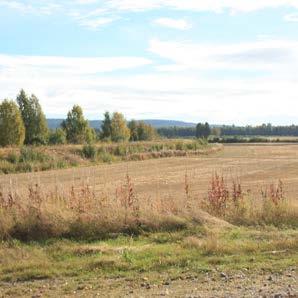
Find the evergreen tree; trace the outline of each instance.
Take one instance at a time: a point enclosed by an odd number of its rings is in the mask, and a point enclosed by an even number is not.
[[[46,118],[42,110],[41,106],[37,97],[33,95],[29,98],[26,94],[24,90],[22,89],[17,97],[17,101],[22,117],[25,127],[26,132],[25,135],[25,144],[44,144],[47,142],[48,134],[48,130]]]
[[[67,119],[63,121],[62,125],[61,125],[65,132],[68,143],[78,144],[87,143],[94,141],[94,138],[95,134],[94,130],[89,127],[89,124],[87,120],[85,120],[82,109],[79,105],[74,105],[71,111],[67,114]]]
[[[127,126],[126,121],[124,117],[121,113],[115,112],[113,115],[111,122],[111,140],[114,142],[128,141],[130,138],[130,131],[128,127]]]
[[[101,138],[105,140],[110,140],[111,138],[111,118],[109,112],[105,112],[104,117],[104,119],[101,126]]]
[[[128,125],[128,127],[130,130],[130,141],[138,141],[138,125],[137,121],[133,120],[131,120]]]
[[[208,138],[210,136],[211,132],[211,130],[209,124],[206,122],[205,124],[202,123],[198,123],[196,127],[196,137],[199,138]]]
[[[23,144],[25,137],[25,129],[21,115],[17,105],[12,101],[4,100],[0,105],[0,146],[10,146],[17,145],[19,146]]]
[[[204,126],[204,138],[208,138],[211,134],[211,129],[208,123],[206,122]]]

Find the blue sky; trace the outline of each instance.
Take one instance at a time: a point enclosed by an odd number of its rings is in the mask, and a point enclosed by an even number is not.
[[[73,104],[81,104],[88,119],[100,119],[105,110],[123,112],[128,119],[157,118],[232,124],[255,124],[270,122],[277,124],[298,123],[298,0],[292,0],[129,0],[0,0],[0,98],[15,98],[20,88],[38,96],[48,117],[64,117]]]

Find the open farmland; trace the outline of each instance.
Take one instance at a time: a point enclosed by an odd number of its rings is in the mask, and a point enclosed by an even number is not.
[[[0,187],[5,191],[13,190],[19,193],[26,192],[29,184],[39,183],[45,190],[68,189],[72,186],[79,187],[86,182],[98,193],[104,193],[110,195],[114,195],[116,189],[123,181],[128,173],[131,178],[139,197],[167,196],[180,197],[184,195],[185,174],[188,174],[191,191],[201,197],[206,195],[212,174],[216,171],[228,178],[240,178],[241,182],[245,189],[257,193],[263,188],[272,183],[277,183],[280,178],[283,182],[286,196],[291,199],[296,199],[298,191],[298,144],[239,144],[237,145],[225,145],[223,150],[209,155],[186,157],[179,157],[126,162],[104,165],[34,173],[27,174],[7,175],[0,176]]]
[[[293,144],[247,145],[226,145],[222,150],[206,155],[155,159],[104,164],[97,166],[33,173],[0,176],[2,196],[6,193],[14,206],[14,200],[25,198],[29,199],[19,208],[4,207],[3,220],[0,224],[0,231],[5,238],[5,228],[16,218],[14,234],[0,244],[0,297],[162,297],[267,297],[297,297],[297,238],[298,146]],[[200,210],[199,201],[208,196],[213,172],[221,173],[230,186],[233,179],[240,179],[245,195],[268,203],[256,218],[263,220],[263,215],[272,212],[273,220],[260,225],[251,218],[252,224],[244,225],[230,222],[220,215],[214,217]],[[281,178],[284,194],[290,201],[292,205],[272,204],[271,197],[263,198],[260,190],[268,189],[268,185],[277,184]],[[60,196],[66,196],[70,201],[79,199],[78,206],[65,205],[56,199]],[[150,208],[146,206],[160,201],[167,202],[162,206]],[[5,222],[5,209],[12,213],[12,217]],[[128,195],[120,193],[127,182]],[[140,209],[134,210],[134,201],[137,197]],[[287,225],[286,214],[292,215],[291,224]],[[127,212],[127,201],[132,200],[131,211]],[[44,233],[45,238],[34,238],[39,233]],[[253,209],[264,205],[252,204]],[[281,219],[273,218],[283,212]],[[20,212],[29,204],[28,211]],[[116,201],[124,201],[124,207]],[[55,231],[47,235],[47,229]],[[188,195],[192,200],[188,206]],[[108,233],[100,232],[107,229]],[[135,211],[142,215],[135,215]],[[30,199],[34,201],[31,206]]]

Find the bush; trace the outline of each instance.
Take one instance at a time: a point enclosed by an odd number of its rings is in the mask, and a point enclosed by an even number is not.
[[[30,147],[23,147],[21,150],[19,161],[20,162],[45,162],[50,160],[50,157],[47,155]]]
[[[19,162],[19,155],[15,152],[10,152],[6,158],[7,161],[13,164],[15,164]]]
[[[66,134],[64,130],[60,129],[56,129],[55,131],[51,131],[49,137],[49,144],[53,145],[66,144]]]
[[[114,160],[113,155],[110,154],[110,153],[102,151],[103,152],[99,152],[98,156],[98,160],[99,160],[105,163],[110,163]]]
[[[11,163],[6,160],[0,160],[0,173],[6,174],[10,174],[15,172],[15,166]]]
[[[18,163],[15,168],[15,171],[18,172],[31,172],[33,171],[33,167],[31,163],[27,162],[21,162],[23,163]]]
[[[184,150],[184,144],[182,142],[178,142],[177,144],[176,142],[176,150],[180,150],[180,151]]]
[[[82,156],[85,158],[95,160],[97,156],[97,151],[95,146],[90,144],[88,145],[84,145],[82,151]]]
[[[126,156],[128,151],[128,146],[122,145],[117,145],[119,146],[115,147],[114,152],[113,151],[114,155],[119,156]]]

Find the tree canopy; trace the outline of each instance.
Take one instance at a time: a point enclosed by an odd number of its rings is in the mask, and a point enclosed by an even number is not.
[[[96,137],[96,135],[94,129],[90,128],[88,121],[84,118],[83,112],[81,107],[75,104],[70,112],[69,110],[66,120],[63,121],[62,125],[61,125],[64,130],[66,134],[66,138],[69,143],[78,144],[86,143],[90,143],[94,141]]]
[[[47,142],[48,134],[48,130],[46,118],[42,110],[41,106],[37,97],[32,94],[29,98],[27,95],[23,89],[22,89],[17,97],[17,101],[25,127],[25,144],[44,144]]]
[[[130,130],[130,140],[133,141],[141,141],[152,140],[156,138],[157,134],[157,132],[151,125],[147,124],[143,121],[139,121],[131,120],[128,125],[128,126]]]
[[[25,129],[21,115],[17,105],[12,101],[4,100],[0,105],[0,146],[5,146],[22,145],[24,141],[25,137]]]
[[[130,138],[130,131],[128,127],[127,126],[126,121],[123,115],[123,114],[116,112],[112,114],[114,115],[113,116],[111,122],[111,140],[114,142],[121,142],[128,141]]]
[[[111,119],[110,114],[107,110],[104,115],[104,119],[101,126],[101,138],[105,140],[111,140],[112,131],[111,124]]]
[[[208,123],[206,122],[205,124],[201,123],[198,123],[196,127],[196,137],[199,138],[208,138],[211,134],[211,129]]]

